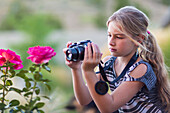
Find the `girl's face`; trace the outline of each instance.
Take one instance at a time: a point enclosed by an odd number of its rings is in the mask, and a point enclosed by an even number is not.
[[[136,52],[137,46],[124,34],[122,33],[124,32],[121,32],[114,27],[115,26],[121,30],[120,27],[121,26],[118,26],[115,22],[111,21],[109,24],[108,29],[108,45],[109,51],[112,53],[110,54],[116,57],[120,57],[120,56],[124,57],[131,54],[132,52],[134,55],[135,50]]]

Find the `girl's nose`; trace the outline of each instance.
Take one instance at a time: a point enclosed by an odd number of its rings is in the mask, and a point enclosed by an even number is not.
[[[109,41],[109,45],[114,46],[116,45],[114,37],[113,39],[112,37]]]

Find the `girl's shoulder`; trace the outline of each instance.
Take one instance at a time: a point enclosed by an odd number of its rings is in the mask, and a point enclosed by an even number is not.
[[[135,71],[144,71],[141,73],[145,73],[143,75],[147,73],[149,71],[153,71],[152,66],[147,62],[141,59],[141,60],[132,65],[129,69],[130,72]]]
[[[140,61],[136,63],[130,67],[128,73],[129,77],[132,77],[134,81],[140,81],[144,83],[147,87],[150,91],[153,87],[154,87],[156,83],[156,79],[157,79],[155,74],[153,70],[151,65],[149,63],[142,60],[140,60]]]
[[[130,74],[133,78],[139,78],[143,76],[144,76],[148,69],[148,65],[147,67],[148,63],[144,63],[143,60],[139,60],[141,61],[137,62],[131,66],[129,70]]]

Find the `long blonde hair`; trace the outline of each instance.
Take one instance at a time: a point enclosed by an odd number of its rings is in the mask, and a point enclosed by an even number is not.
[[[107,27],[111,21],[113,21],[117,23],[121,27],[121,31],[125,32],[126,35],[135,43],[139,46],[139,54],[141,58],[145,61],[150,63],[152,67],[157,78],[157,82],[156,85],[158,89],[158,92],[161,98],[162,102],[163,105],[167,107],[167,111],[169,109],[170,105],[170,88],[168,82],[168,74],[166,66],[164,62],[164,60],[162,52],[158,44],[157,43],[156,39],[148,29],[147,29],[149,21],[148,17],[141,11],[136,8],[132,6],[127,6],[122,8],[117,11],[110,17],[109,18],[107,22]],[[137,36],[141,35],[145,38],[140,42],[139,40],[141,39],[135,37],[139,37]]]

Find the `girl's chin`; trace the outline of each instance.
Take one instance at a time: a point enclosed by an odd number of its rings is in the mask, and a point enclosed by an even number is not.
[[[117,54],[111,52],[111,55],[117,57]]]
[[[111,55],[117,57],[119,57],[121,55],[111,52]]]

